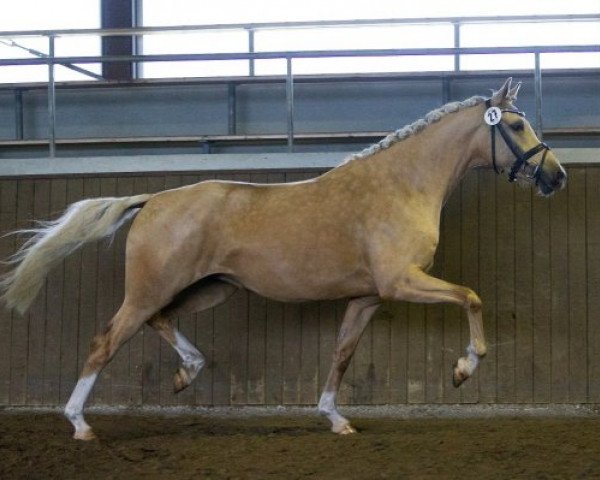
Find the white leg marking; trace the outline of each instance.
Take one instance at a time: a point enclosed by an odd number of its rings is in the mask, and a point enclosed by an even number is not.
[[[89,439],[94,437],[90,427],[85,421],[83,415],[83,408],[94,384],[97,378],[97,374],[95,373],[88,376],[80,378],[77,383],[65,408],[64,414],[71,422],[75,429],[74,439]]]
[[[357,432],[350,426],[350,422],[337,411],[335,402],[336,396],[335,392],[324,391],[321,396],[319,401],[318,408],[319,413],[328,417],[332,424],[332,430],[334,433],[345,434],[353,433]]]
[[[457,365],[460,371],[464,373],[468,376],[471,376],[477,367],[479,362],[479,357],[476,353],[475,347],[471,343],[466,350],[468,355],[459,359]]]
[[[205,361],[203,355],[197,350],[195,346],[188,341],[186,337],[182,335],[179,331],[175,330],[175,338],[176,342],[174,347],[182,359],[183,366],[193,372],[192,380],[204,365]]]

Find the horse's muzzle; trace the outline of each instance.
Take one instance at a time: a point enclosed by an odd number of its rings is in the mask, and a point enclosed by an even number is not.
[[[559,190],[563,189],[566,185],[567,179],[567,175],[565,171],[561,166],[557,171],[552,173],[543,172],[539,179],[537,185],[541,194],[545,196],[548,196]]]

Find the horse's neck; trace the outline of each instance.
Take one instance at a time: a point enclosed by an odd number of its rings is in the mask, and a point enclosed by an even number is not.
[[[376,175],[382,188],[386,185],[397,192],[400,187],[420,194],[429,203],[443,205],[472,164],[470,146],[474,130],[467,127],[470,123],[462,111],[443,119],[439,122],[431,125],[421,132],[397,143],[388,148],[360,161],[371,162],[371,174]]]

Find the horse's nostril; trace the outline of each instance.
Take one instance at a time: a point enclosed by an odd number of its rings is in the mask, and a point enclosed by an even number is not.
[[[554,184],[559,187],[562,188],[566,185],[567,177],[567,175],[565,171],[561,169],[556,174]]]

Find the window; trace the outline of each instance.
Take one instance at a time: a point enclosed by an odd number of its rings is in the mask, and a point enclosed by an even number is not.
[[[141,0],[143,26],[220,25],[194,32],[144,35],[139,42],[143,54],[203,54],[342,50],[451,48],[456,44],[455,26],[449,22],[410,24],[387,23],[326,26],[319,22],[334,21],[412,18],[433,18],[552,14],[600,14],[600,2],[593,0],[566,2],[539,0],[505,0],[501,2],[482,2],[478,0],[411,2],[394,2],[375,0],[369,2],[306,0],[300,2],[228,0],[213,1],[183,0]],[[600,44],[600,19],[580,22],[533,22],[489,23],[465,22],[459,26],[458,39],[461,47],[481,47]],[[7,3],[0,17],[0,31],[46,30],[100,28],[100,0],[54,0],[50,2],[23,0]],[[294,74],[449,71],[455,69],[455,57],[450,55],[369,56],[301,58],[292,60]],[[140,75],[147,78],[264,75],[282,75],[287,71],[284,59],[261,59],[254,61],[236,59],[202,61],[144,62]],[[506,55],[461,55],[459,65],[461,70],[533,69],[535,55],[527,53]],[[32,37],[6,35],[0,38],[0,58],[35,58],[48,54],[48,38],[39,35]],[[100,36],[64,35],[56,39],[55,52],[56,56],[98,56],[101,52]],[[586,53],[545,53],[541,55],[541,68],[600,68],[600,52]],[[0,66],[0,83],[48,81],[47,66]],[[102,71],[99,64],[74,66],[59,65],[54,69],[57,81],[89,80]],[[251,30],[239,25],[274,22],[279,24]],[[286,27],[282,22],[317,22],[309,26]]]
[[[370,2],[306,0],[302,2],[282,2],[278,0],[267,0],[252,2],[229,0],[199,3],[193,0],[172,0],[167,6],[163,0],[143,0],[143,17],[145,26],[192,25],[394,18],[422,18],[557,14],[600,13],[600,4],[595,0],[584,0],[576,2],[549,2],[545,0],[484,2],[478,0],[415,2],[391,2],[374,0]],[[424,24],[387,25],[257,29],[253,33],[253,46],[255,52],[423,48],[454,47],[454,27],[451,23]],[[573,23],[562,22],[546,23],[468,23],[460,26],[460,47],[477,47],[600,44],[600,21]],[[292,66],[295,74],[431,71],[454,70],[454,56],[391,56],[387,57],[340,57],[295,59]],[[163,53],[248,52],[250,43],[248,30],[214,30],[209,33],[147,36],[144,40],[144,54]],[[229,62],[190,62],[145,64],[145,77],[247,75],[251,70],[250,62],[242,59]],[[534,54],[515,54],[511,55],[461,55],[460,68],[464,70],[533,69]],[[600,68],[600,53],[555,54],[541,55],[542,68]],[[252,65],[252,72],[257,75],[286,74],[285,59],[256,60]]]
[[[54,0],[50,2],[42,2],[35,0],[22,0],[18,2],[5,2],[0,17],[0,31],[49,30],[61,29],[100,28],[100,0]],[[42,37],[7,37],[0,38],[0,59],[35,58],[49,54],[49,39]],[[95,56],[101,53],[101,42],[99,36],[67,36],[57,38],[55,42],[55,55],[60,56]],[[48,78],[48,68],[42,65],[36,66],[0,66],[0,83],[35,82],[45,82]],[[55,79],[59,81],[82,80],[90,80],[90,76],[75,71],[65,66],[56,66],[55,71]],[[86,64],[77,67],[99,74],[101,66]]]
[[[560,45],[581,45],[600,44],[600,22],[577,22],[577,24],[562,22],[490,24],[466,24],[461,27],[461,47],[498,47]],[[462,55],[460,69],[465,70],[472,70],[531,69],[534,64],[533,54],[520,54],[506,55]],[[600,53],[545,53],[540,55],[541,68],[600,68]]]

